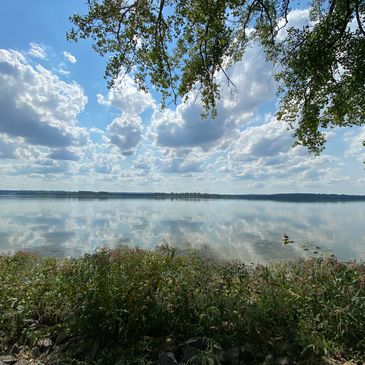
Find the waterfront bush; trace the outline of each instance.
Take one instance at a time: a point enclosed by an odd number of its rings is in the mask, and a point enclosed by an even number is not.
[[[43,258],[35,254],[21,253],[0,256],[0,352],[18,351],[28,349],[31,356],[41,356],[41,341],[49,338],[54,350],[61,347],[55,345],[64,341],[64,363],[75,361],[105,364],[154,363],[162,351],[179,352],[179,345],[192,338],[203,338],[208,340],[217,355],[211,357],[212,364],[221,361],[218,353],[238,348],[249,353],[246,363],[261,364],[269,356],[290,358],[290,363],[317,364],[325,358],[365,361],[365,265],[357,263],[341,263],[334,259],[311,259],[265,265],[247,265],[237,262],[229,262],[201,257],[195,254],[178,255],[173,248],[163,247],[153,251],[125,248],[114,250],[105,250],[78,258]],[[36,347],[39,353],[32,352]]]

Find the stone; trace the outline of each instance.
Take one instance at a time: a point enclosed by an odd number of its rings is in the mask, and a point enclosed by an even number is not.
[[[239,347],[235,347],[223,352],[219,357],[220,362],[225,365],[235,365],[240,363],[240,349]]]
[[[45,350],[49,348],[53,345],[52,340],[48,338],[44,338],[44,339],[39,340],[37,344],[38,344],[38,345],[41,350]]]
[[[291,364],[290,360],[286,357],[280,357],[282,358],[278,358],[276,362],[277,364],[278,365],[287,365]]]
[[[10,365],[15,364],[17,360],[14,356],[10,355],[1,355],[0,358],[0,365],[1,363],[1,362],[6,365]]]
[[[188,340],[178,346],[181,353],[182,353],[182,357],[181,361],[184,363],[189,361],[189,364],[199,364],[199,361],[204,352],[207,348],[209,343],[208,339],[204,337],[197,337]]]
[[[70,338],[70,336],[65,332],[59,332],[57,336],[55,342],[56,345],[59,345],[66,341],[66,340]]]
[[[53,351],[55,353],[62,353],[66,351],[70,344],[69,342],[64,342],[64,343],[57,345],[54,346]]]
[[[193,347],[200,350],[204,350],[207,348],[208,340],[207,338],[203,337],[198,337],[189,340],[181,344],[180,347]]]
[[[173,353],[169,352],[163,352],[165,353],[161,353],[159,357],[159,365],[176,365],[178,364]]]
[[[198,348],[190,346],[186,346],[188,347],[184,347],[182,351],[183,356],[182,358],[182,362],[189,362],[189,364],[199,364],[198,359],[201,355],[202,354],[202,350],[199,350]]]
[[[274,359],[275,361],[273,354],[269,353],[268,356],[267,354],[262,365],[273,365],[274,363]]]
[[[252,364],[255,362],[255,358],[251,350],[251,348],[249,345],[245,345],[240,348],[240,353],[239,357],[241,361],[246,364]]]
[[[28,360],[21,358],[22,359],[18,359],[18,361],[14,364],[17,365],[30,365],[30,362]]]
[[[38,346],[34,346],[36,347],[31,348],[30,352],[30,356],[33,358],[38,358],[41,354],[40,348]]]

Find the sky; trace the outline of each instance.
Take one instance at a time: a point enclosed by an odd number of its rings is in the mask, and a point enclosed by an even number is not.
[[[56,0],[14,0],[0,2],[0,136],[0,189],[25,189],[160,192],[257,193],[301,192],[365,194],[365,175],[364,171],[365,149],[361,144],[365,137],[365,126],[328,130],[326,150],[319,156],[314,156],[301,146],[293,147],[292,131],[274,117],[279,105],[273,78],[274,70],[257,45],[251,45],[242,60],[227,70],[237,89],[233,92],[227,87],[222,77],[222,97],[217,106],[218,115],[215,119],[205,120],[200,119],[201,106],[191,100],[160,110],[160,95],[152,87],[148,93],[139,91],[129,76],[116,80],[115,87],[109,90],[103,77],[106,60],[93,52],[91,41],[68,42],[65,35],[71,26],[68,17],[75,13],[86,13],[86,6],[83,1]],[[306,9],[297,9],[288,16],[292,25],[305,23],[307,18]]]

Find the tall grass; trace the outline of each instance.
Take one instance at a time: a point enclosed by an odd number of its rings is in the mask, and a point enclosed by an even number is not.
[[[365,265],[339,262],[332,259],[314,259],[268,265],[247,266],[236,262],[222,262],[193,255],[185,256],[176,255],[174,249],[167,248],[151,251],[125,248],[113,251],[104,250],[95,254],[75,259],[42,258],[33,254],[18,253],[11,256],[0,256],[0,350],[4,351],[14,345],[31,347],[44,337],[55,339],[59,333],[66,333],[79,343],[89,347],[98,342],[96,360],[106,364],[122,357],[134,364],[140,358],[142,363],[156,360],[160,351],[193,337],[202,336],[209,338],[223,349],[247,345],[254,357],[253,363],[261,363],[268,353],[285,356],[299,363],[317,363],[323,355],[365,361]],[[68,355],[85,360],[85,350]]]

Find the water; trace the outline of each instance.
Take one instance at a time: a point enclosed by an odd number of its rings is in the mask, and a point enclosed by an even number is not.
[[[241,260],[245,262],[264,263],[276,260],[284,260],[312,256],[329,256],[333,255],[342,260],[365,260],[365,202],[337,203],[289,203],[262,201],[226,200],[203,200],[197,201],[136,199],[102,200],[0,198],[0,252],[12,252],[21,250],[38,252],[43,255],[60,256],[79,256],[85,253],[92,253],[101,246],[113,248],[124,245],[151,249],[159,244],[166,243],[185,249],[188,245],[201,250],[204,254]],[[284,233],[295,242],[288,245],[283,244]]]

